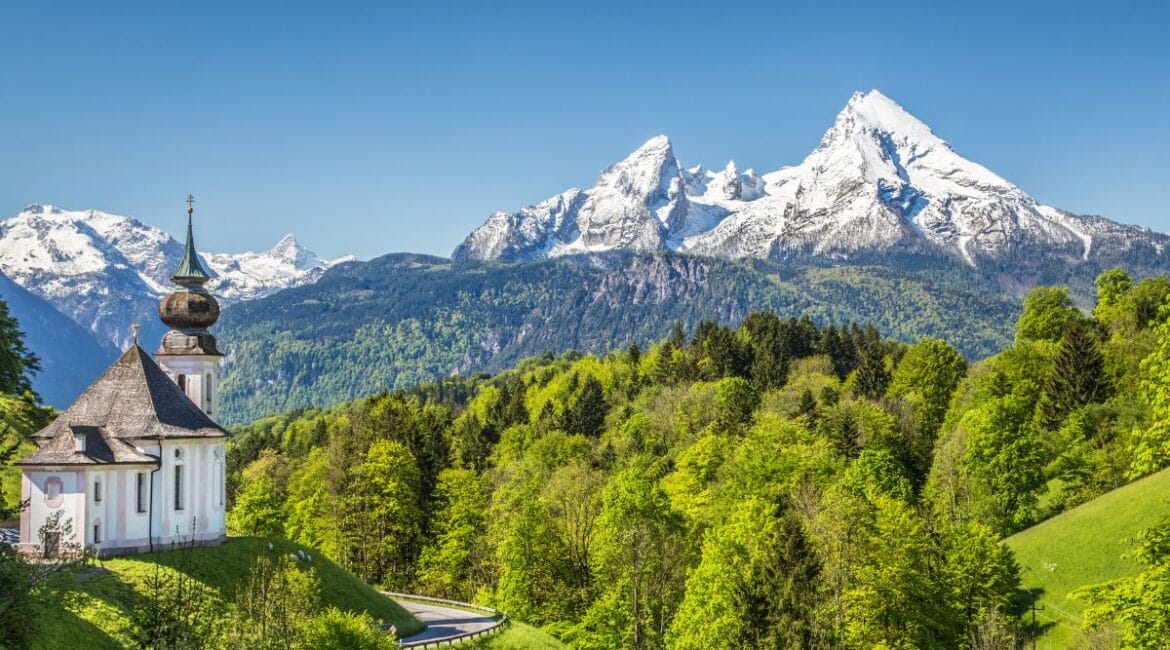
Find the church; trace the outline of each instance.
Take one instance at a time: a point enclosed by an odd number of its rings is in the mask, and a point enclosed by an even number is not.
[[[22,473],[21,499],[28,504],[21,513],[18,550],[28,556],[51,557],[65,549],[89,548],[100,557],[170,548],[173,543],[221,544],[225,539],[225,444],[227,433],[215,422],[217,366],[222,356],[209,329],[219,318],[219,305],[203,286],[211,279],[195,252],[192,197],[188,197],[188,227],[185,251],[171,279],[178,287],[160,301],[159,317],[169,328],[153,358],[138,345],[136,334],[134,343],[51,424],[32,437],[38,449],[18,463]]]

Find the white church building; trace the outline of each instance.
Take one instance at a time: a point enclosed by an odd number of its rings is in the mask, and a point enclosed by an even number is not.
[[[195,251],[189,196],[187,241],[184,254],[171,279],[179,287],[160,301],[159,317],[170,328],[153,358],[136,342],[52,423],[32,437],[39,449],[18,463],[22,471],[21,499],[29,504],[21,512],[18,550],[30,556],[51,556],[62,549],[88,547],[100,556],[136,553],[169,548],[175,543],[217,544],[225,540],[225,444],[227,433],[214,421],[217,367],[222,357],[208,328],[219,319],[219,305],[203,286],[210,279]]]

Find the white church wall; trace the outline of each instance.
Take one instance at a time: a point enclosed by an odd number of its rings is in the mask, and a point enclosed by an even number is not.
[[[60,540],[62,544],[85,544],[85,528],[87,524],[85,482],[86,472],[63,468],[59,470],[24,471],[22,482],[22,497],[29,499],[29,506],[22,516],[21,537],[19,549],[33,552],[40,544],[39,533],[54,512],[62,512],[60,524],[69,523],[73,529],[73,537]]]
[[[159,523],[155,526],[156,541],[165,544],[190,540],[193,536],[196,541],[210,541],[223,538],[226,530],[222,497],[224,490],[223,475],[224,439],[192,439],[164,441],[161,450],[162,466],[155,478],[155,514]],[[176,508],[176,474],[180,467],[181,508]]]

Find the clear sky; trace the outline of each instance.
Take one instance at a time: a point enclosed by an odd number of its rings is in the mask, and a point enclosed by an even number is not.
[[[267,249],[288,231],[322,255],[356,254],[363,258],[404,250],[446,255],[494,209],[518,209],[572,186],[589,186],[598,171],[657,133],[669,134],[684,165],[722,166],[729,159],[762,172],[798,162],[815,144],[853,91],[878,88],[929,124],[961,154],[982,163],[1048,204],[1170,231],[1170,2],[707,2],[703,3],[415,2],[216,3],[156,1],[150,2],[0,2],[0,216],[11,216],[33,201],[130,215],[179,234],[188,191],[196,194],[201,248],[226,252]]]

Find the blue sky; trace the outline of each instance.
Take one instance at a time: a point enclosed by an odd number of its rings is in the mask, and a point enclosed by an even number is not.
[[[0,216],[10,216],[32,201],[127,214],[179,234],[187,192],[196,193],[201,247],[218,251],[265,250],[287,231],[321,254],[371,256],[402,250],[446,254],[492,211],[532,204],[573,185],[588,186],[598,171],[657,133],[669,134],[684,165],[722,166],[729,158],[763,172],[797,162],[812,148],[853,91],[878,88],[922,119],[965,156],[982,163],[1048,204],[1170,231],[1166,185],[1170,175],[1170,3],[986,2],[781,3],[757,3],[387,3],[195,3],[5,3],[0,6]]]

